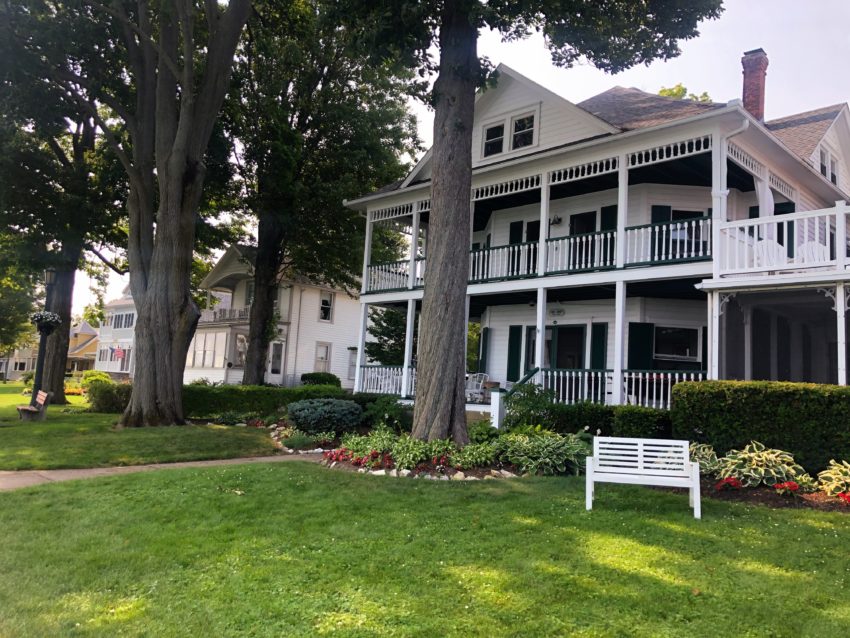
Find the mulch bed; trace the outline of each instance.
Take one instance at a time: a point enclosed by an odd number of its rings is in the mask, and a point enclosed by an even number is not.
[[[821,492],[788,496],[777,493],[774,488],[767,487],[715,490],[716,480],[701,480],[701,496],[724,501],[761,505],[776,508],[811,509],[823,511],[835,511],[850,514],[850,507],[837,497],[833,497]],[[678,488],[657,488],[669,491],[685,491]]]

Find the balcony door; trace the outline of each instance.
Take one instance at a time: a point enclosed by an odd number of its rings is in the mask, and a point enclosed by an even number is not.
[[[564,369],[583,369],[585,359],[586,329],[585,325],[572,325],[570,326],[553,326],[552,331],[552,336],[550,360],[555,368]]]

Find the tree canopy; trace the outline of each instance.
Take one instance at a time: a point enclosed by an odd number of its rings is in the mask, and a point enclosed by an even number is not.
[[[711,102],[711,98],[706,91],[698,95],[693,93],[689,93],[687,88],[683,83],[679,83],[671,87],[662,87],[658,92],[659,95],[676,99],[687,99],[692,101],[704,103]]]

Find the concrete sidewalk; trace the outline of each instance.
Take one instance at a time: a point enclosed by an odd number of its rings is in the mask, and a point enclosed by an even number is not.
[[[151,471],[165,469],[221,466],[241,464],[298,461],[318,462],[322,458],[320,453],[255,457],[248,457],[199,461],[149,464],[133,466],[126,466],[99,468],[13,471],[0,471],[0,491],[7,491],[46,483]]]

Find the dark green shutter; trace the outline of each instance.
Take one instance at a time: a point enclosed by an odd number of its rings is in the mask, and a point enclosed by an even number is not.
[[[663,205],[653,205],[651,208],[651,223],[671,222],[672,214],[672,207]]]
[[[793,258],[795,250],[794,243],[795,234],[794,223],[790,222],[788,225],[788,230],[790,237],[788,242],[784,242],[784,228],[779,225],[778,232],[778,237],[779,243],[785,243],[788,258]],[[774,204],[774,215],[780,215],[794,213],[796,206],[794,202],[784,202]]]
[[[536,343],[536,326],[525,326],[525,349],[524,372],[527,373],[534,367],[534,363]]]
[[[591,348],[590,367],[593,369],[605,369],[607,362],[607,333],[608,323],[593,323],[591,327]]]
[[[751,219],[755,219],[759,218],[760,212],[759,206],[750,206],[748,210],[748,218]]]
[[[522,340],[522,326],[515,326],[513,325],[509,327],[508,351],[507,374],[507,381],[517,382],[520,378]]]
[[[617,206],[615,205],[601,207],[601,218],[600,222],[602,231],[616,230],[617,226]]]
[[[478,372],[483,373],[487,373],[487,360],[490,328],[485,327],[481,329],[480,340],[479,344],[480,348],[478,364]]]
[[[703,326],[702,333],[702,369],[707,371],[708,365],[708,331],[707,326]]]
[[[628,369],[645,370],[653,369],[654,328],[654,324],[648,323],[630,322],[628,326],[628,360],[627,365]]]

